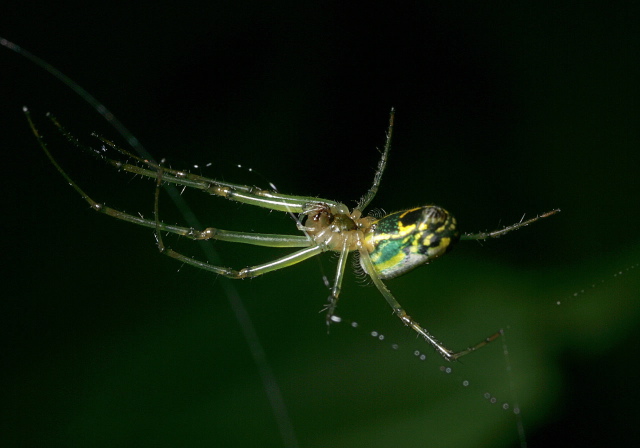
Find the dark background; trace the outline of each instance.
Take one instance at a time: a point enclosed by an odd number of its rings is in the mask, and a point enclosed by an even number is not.
[[[454,212],[464,232],[491,229],[558,207],[563,213],[493,242],[463,244],[440,261],[387,284],[412,315],[451,348],[462,348],[504,327],[507,337],[453,365],[451,375],[440,371],[444,361],[398,322],[374,287],[348,273],[338,314],[360,323],[359,331],[337,324],[327,336],[321,309],[327,296],[321,275],[334,272],[330,254],[261,278],[233,283],[250,315],[285,404],[299,446],[440,447],[519,446],[517,419],[501,404],[519,405],[528,447],[627,445],[638,438],[637,354],[640,274],[639,188],[639,3],[611,2],[525,4],[426,3],[357,7],[340,2],[306,5],[291,3],[180,3],[172,6],[56,3],[31,8],[14,3],[0,17],[0,34],[49,62],[107,105],[155,156],[178,168],[213,163],[204,174],[229,181],[265,186],[271,180],[283,192],[342,200],[352,207],[372,181],[391,106],[397,109],[394,145],[382,187],[372,206],[391,211],[434,202]],[[98,146],[92,131],[125,145],[123,139],[77,95],[28,60],[0,47],[3,247],[2,356],[0,444],[9,446],[296,446],[277,430],[284,413],[272,409],[241,328],[229,304],[227,281],[158,255],[151,231],[94,214],[45,159],[20,112],[26,104],[60,163],[93,198],[130,212],[151,216],[154,184],[104,167],[58,137],[44,114],[51,111],[83,142]],[[295,233],[289,217],[188,192],[184,196],[205,224],[244,231]],[[280,256],[282,251],[216,243],[215,248],[226,265],[240,267]],[[166,197],[161,208],[166,222],[182,220]],[[198,247],[174,238],[171,247],[200,256]],[[370,330],[383,332],[384,342],[370,337]],[[421,362],[412,351],[422,350],[428,358]],[[264,177],[235,167],[250,166]]]

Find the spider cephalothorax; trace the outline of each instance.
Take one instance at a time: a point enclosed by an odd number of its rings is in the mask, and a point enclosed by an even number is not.
[[[342,204],[338,204],[334,206],[330,206],[324,203],[317,203],[306,213],[307,218],[301,230],[305,231],[313,240],[316,244],[325,246],[327,250],[336,251],[341,251],[343,247],[347,247],[348,251],[354,251],[358,249],[358,239],[362,240],[373,231],[372,224],[376,219],[372,217],[361,217],[362,213],[357,208],[350,212],[346,205]]]

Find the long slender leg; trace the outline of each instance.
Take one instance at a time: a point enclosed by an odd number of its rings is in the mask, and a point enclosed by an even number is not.
[[[554,215],[560,211],[560,209],[555,209],[537,216],[528,220],[517,223],[506,227],[502,229],[496,230],[489,232],[483,232],[471,234],[465,234],[461,236],[461,240],[481,240],[491,238],[496,238],[510,232],[526,226],[541,219],[549,217]]]
[[[327,311],[326,316],[326,324],[329,326],[335,311],[341,290],[345,270],[349,254],[348,243],[346,238],[342,246],[340,253],[336,270],[336,273],[331,291],[331,294],[328,299],[328,303],[325,309]]]
[[[385,147],[382,153],[374,178],[373,184],[369,190],[360,200],[356,208],[362,212],[370,203],[374,198],[378,190],[384,170],[385,170],[386,165],[391,146],[393,127],[395,114],[395,110],[393,107],[390,112],[389,126],[387,131]]]
[[[164,246],[160,250],[161,253],[191,266],[221,275],[228,278],[235,279],[251,278],[291,266],[324,252],[322,246],[312,246],[295,252],[267,263],[248,267],[239,270],[235,270],[231,268],[212,265],[177,252]]]
[[[196,240],[203,240],[210,239],[271,247],[308,247],[314,244],[309,238],[299,235],[279,235],[248,233],[225,230],[211,227],[201,231],[196,229],[163,223],[126,213],[104,205],[95,201],[76,184],[61,167],[49,151],[46,144],[31,119],[29,112],[24,110],[29,124],[41,148],[50,161],[67,182],[89,205],[93,210],[124,221],[151,228],[158,228],[162,230],[180,235]]]
[[[408,315],[381,280],[376,272],[368,252],[359,240],[360,245],[359,253],[365,269],[370,276],[376,286],[385,298],[395,313],[405,325],[410,327],[424,338],[430,344],[431,344],[442,357],[449,361],[456,360],[484,346],[493,341],[500,336],[501,332],[497,332],[478,343],[464,350],[458,352],[454,352],[447,348],[417,322]]]
[[[316,245],[299,250],[288,255],[263,264],[236,270],[230,268],[212,265],[202,261],[191,258],[183,254],[177,252],[165,246],[161,233],[161,227],[159,219],[159,197],[163,174],[162,168],[160,166],[157,173],[154,206],[155,222],[155,232],[158,248],[161,253],[192,266],[234,279],[239,279],[255,277],[270,272],[291,266],[321,253],[325,250],[324,246]]]
[[[222,231],[211,228],[200,232],[184,227],[168,225],[159,221],[157,198],[155,208],[156,216],[154,220],[149,220],[113,209],[96,202],[89,196],[73,181],[52,156],[43,139],[32,120],[26,107],[24,111],[31,128],[41,148],[54,166],[63,177],[80,195],[95,210],[121,220],[148,227],[155,228],[159,247],[161,252],[184,263],[234,279],[253,277],[293,265],[319,254],[325,250],[325,246],[311,245],[310,240],[303,236],[256,234],[228,231]],[[167,231],[198,239],[215,239],[267,246],[280,247],[305,247],[305,248],[267,263],[237,270],[213,265],[188,257],[164,246],[161,236],[161,231]],[[153,174],[159,184],[162,180],[161,169]],[[159,195],[159,189],[156,189],[156,195]]]
[[[207,193],[235,201],[273,210],[299,213],[303,213],[313,204],[324,203],[330,206],[338,206],[337,202],[314,197],[288,195],[248,186],[219,181],[183,171],[162,168],[165,172],[163,177],[164,181],[201,190]],[[118,169],[154,179],[159,168],[157,164],[151,161],[143,159],[123,149],[106,139],[98,137],[104,143],[113,149],[147,166],[147,168],[108,158],[103,154],[83,145],[58,122],[52,115],[48,116],[60,132],[74,145],[89,152],[94,156]]]

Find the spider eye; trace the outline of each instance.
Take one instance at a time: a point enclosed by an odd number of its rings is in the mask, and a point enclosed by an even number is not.
[[[372,249],[370,256],[380,278],[387,279],[399,276],[448,252],[459,239],[456,219],[444,209],[436,206],[431,205],[393,213],[386,216],[375,222],[375,230],[367,236],[367,241]]]

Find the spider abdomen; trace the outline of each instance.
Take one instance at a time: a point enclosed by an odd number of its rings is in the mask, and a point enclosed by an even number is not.
[[[429,205],[408,210],[392,213],[374,222],[372,226],[374,230],[366,236],[366,243],[371,249],[370,254],[372,263],[381,279],[389,279],[399,276],[440,256],[451,250],[460,237],[455,218],[444,209],[433,205]]]

